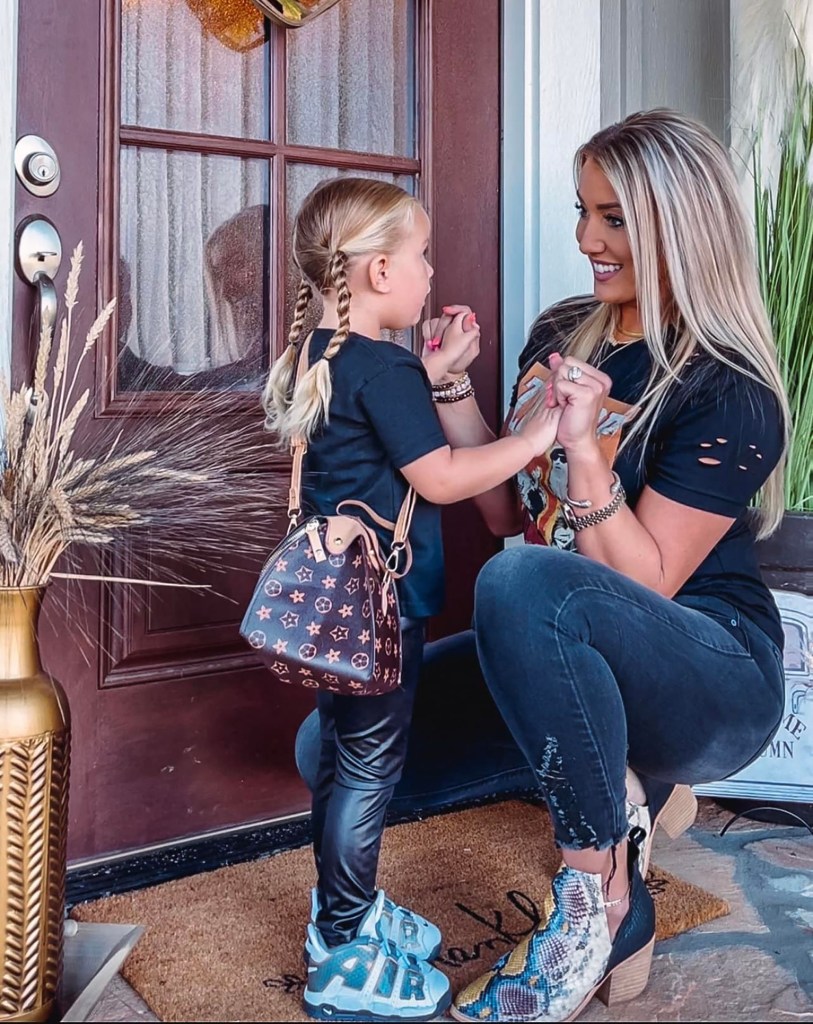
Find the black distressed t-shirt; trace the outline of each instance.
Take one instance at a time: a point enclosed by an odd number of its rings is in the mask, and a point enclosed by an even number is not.
[[[448,444],[432,401],[431,386],[419,357],[395,344],[351,334],[330,362],[333,391],[328,420],[310,441],[303,468],[303,505],[308,513],[335,515],[337,505],[346,498],[364,502],[383,518],[394,523],[409,486],[399,470],[413,461]],[[441,612],[444,598],[444,574],[440,508],[418,497],[408,537],[413,553],[412,569],[397,583],[401,615],[412,618],[425,618]],[[309,350],[310,366],[321,357],[334,332],[320,328],[313,333]],[[393,534],[369,521],[379,537],[383,555],[388,554]],[[364,517],[364,511],[351,507],[345,511]]]
[[[702,353],[693,359],[680,384],[674,387],[654,426],[642,461],[640,445],[629,444],[620,451],[614,463],[633,509],[645,485],[679,504],[733,518],[734,523],[676,595],[709,595],[725,600],[765,631],[778,646],[783,645],[783,632],[776,604],[760,573],[747,506],[773,470],[782,454],[784,433],[780,403],[769,388]],[[535,362],[546,366],[551,352],[564,351],[567,336],[596,305],[569,301],[547,310],[536,320],[520,359],[520,381]],[[645,341],[612,346],[608,343],[594,363],[613,380],[609,397],[634,407],[650,376],[651,358]],[[560,447],[549,457],[551,490],[533,491],[520,478],[520,490],[532,529],[540,501],[565,491],[567,462]],[[563,522],[556,522],[546,532],[546,540],[526,534],[526,538],[575,550],[574,535]],[[561,470],[563,483],[554,475]],[[512,406],[518,401],[515,387]]]

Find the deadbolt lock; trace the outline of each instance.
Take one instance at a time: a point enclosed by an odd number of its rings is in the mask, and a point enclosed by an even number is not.
[[[37,196],[44,197],[52,195],[60,184],[60,169],[58,160],[52,147],[43,139],[34,135],[27,135],[19,139],[15,148],[15,166],[19,180],[28,191]]]
[[[25,165],[24,173],[26,178],[33,183],[44,185],[50,184],[59,172],[55,159],[47,153],[39,152],[29,157]]]

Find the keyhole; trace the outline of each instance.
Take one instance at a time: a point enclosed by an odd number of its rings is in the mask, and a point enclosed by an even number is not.
[[[56,175],[56,164],[53,158],[47,153],[39,152],[32,155],[29,159],[27,165],[27,171],[31,178],[43,184],[51,183]]]

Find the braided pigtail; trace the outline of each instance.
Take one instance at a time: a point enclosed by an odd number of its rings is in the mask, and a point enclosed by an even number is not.
[[[333,388],[330,364],[349,337],[351,294],[348,280],[357,261],[377,253],[393,254],[407,237],[419,205],[413,197],[395,184],[374,179],[341,176],[323,181],[306,197],[294,221],[292,252],[295,264],[302,276],[288,348],[271,370],[263,401],[266,412],[266,426],[277,433],[281,447],[288,445],[296,435],[309,439],[328,418]],[[313,295],[309,281],[317,294],[333,307],[334,301],[338,324],[321,357],[296,384],[296,366],[306,311]]]
[[[304,323],[306,313],[312,297],[312,289],[310,284],[307,280],[303,278],[300,284],[297,296],[294,313],[294,318],[289,332],[288,341],[289,345],[298,346]]]
[[[349,335],[350,331],[350,305],[351,295],[347,281],[347,268],[348,258],[346,254],[340,250],[333,254],[329,270],[331,284],[337,295],[337,310],[339,325],[324,353],[324,359],[329,360],[335,356]]]
[[[296,372],[300,340],[306,313],[312,297],[312,289],[310,283],[303,277],[298,291],[293,320],[289,334],[287,348],[281,357],[273,364],[263,393],[262,402],[266,415],[265,429],[278,433],[281,446],[287,446],[291,438],[291,433],[287,426],[287,421],[293,398],[293,385]]]
[[[311,437],[316,429],[329,418],[329,408],[332,395],[332,384],[329,362],[338,352],[350,334],[350,301],[351,295],[347,281],[347,255],[339,250],[332,254],[328,272],[331,288],[336,291],[339,326],[328,344],[322,357],[309,369],[295,389],[292,401],[287,414],[285,428],[290,434],[302,434],[306,439]]]

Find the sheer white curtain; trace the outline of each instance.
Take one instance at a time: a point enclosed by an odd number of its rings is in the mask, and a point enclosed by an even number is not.
[[[303,29],[288,32],[288,139],[291,143],[366,152],[413,156],[414,150],[413,14],[414,0],[343,0]]]
[[[221,326],[229,320],[213,307],[207,289],[206,244],[215,231],[247,207],[267,203],[267,166],[264,161],[127,147],[121,153],[121,254],[130,280],[132,315],[125,342],[141,360],[185,374],[229,364],[257,339],[234,339]],[[267,137],[267,46],[236,53],[206,31],[183,0],[127,0],[122,9],[122,121],[126,124],[210,134]],[[263,254],[260,238],[247,245],[245,259]],[[262,305],[262,284],[255,299]]]
[[[265,313],[269,166],[265,160],[124,146],[121,155],[121,284],[129,287],[130,322],[123,318],[124,342],[138,360],[184,374],[223,367],[267,346]],[[414,151],[413,0],[343,0],[307,26],[288,32],[288,139],[274,142],[410,156]],[[125,125],[257,139],[268,138],[270,62],[268,44],[238,53],[205,29],[185,0],[122,0],[122,121]],[[301,200],[308,184],[336,172],[329,168],[292,164],[288,166],[289,202]]]

